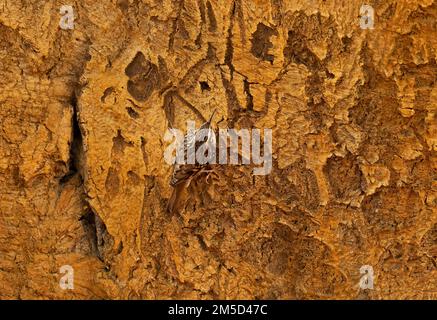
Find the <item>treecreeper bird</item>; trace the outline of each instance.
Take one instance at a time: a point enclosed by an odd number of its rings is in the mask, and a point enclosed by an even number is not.
[[[212,136],[215,134],[211,127],[211,122],[216,111],[214,110],[208,121],[202,124],[199,129],[187,133],[184,137],[183,143],[184,159],[184,163],[180,164],[175,161],[173,168],[173,173],[170,182],[170,184],[173,188],[172,194],[168,202],[167,211],[172,214],[177,211],[179,199],[182,191],[190,185],[192,179],[201,172],[208,172],[208,163],[203,164],[199,163],[196,157],[196,150],[203,145],[212,142]],[[188,163],[187,159],[194,159],[194,163]],[[204,131],[201,130],[208,130],[208,134],[204,136]]]

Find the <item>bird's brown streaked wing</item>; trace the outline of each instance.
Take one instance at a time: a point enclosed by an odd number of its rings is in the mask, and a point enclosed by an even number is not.
[[[184,182],[201,169],[200,168],[200,167],[196,165],[185,164],[181,165],[177,163],[174,167],[174,170],[171,179],[170,184],[173,188],[182,182]]]
[[[171,214],[175,213],[177,210],[179,202],[179,198],[191,177],[201,170],[201,166],[191,165],[175,165],[173,174],[171,179],[170,184],[173,188],[172,194],[168,202],[167,211]]]

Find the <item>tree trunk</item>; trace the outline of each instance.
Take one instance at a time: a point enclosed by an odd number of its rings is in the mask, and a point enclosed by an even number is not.
[[[0,0],[1,77],[0,110],[0,299],[70,298],[181,299],[326,299],[437,298],[437,120],[437,3],[430,0],[367,1],[373,11],[360,12],[362,1],[336,1],[153,0],[71,1],[71,9],[60,10],[65,1],[36,0],[29,3]],[[174,187],[169,185],[173,168],[164,155],[172,141],[165,138],[169,127],[186,132],[188,119],[199,125],[216,110],[211,126],[215,129],[249,129],[272,130],[272,170],[265,175],[254,175],[252,170],[260,164],[249,163],[209,165],[210,171],[193,176],[179,191],[176,209],[170,214],[166,209]]]

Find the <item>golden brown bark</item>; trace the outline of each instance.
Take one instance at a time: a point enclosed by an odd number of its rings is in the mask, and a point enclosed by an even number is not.
[[[431,0],[413,1],[368,1],[375,11],[375,29],[360,29],[359,21],[360,0],[338,1],[148,0],[72,1],[75,18],[73,31],[59,28],[61,1],[39,1],[25,2],[0,0],[0,299],[121,298],[284,299],[437,298],[437,156],[437,26],[437,3]],[[168,144],[163,138],[168,127],[185,128],[185,120],[207,118],[215,108],[221,128],[271,128],[273,132],[273,171],[267,176],[252,176],[252,166],[214,165],[214,177],[195,179],[184,194],[179,214],[168,215],[165,210],[172,191],[169,181],[172,170],[162,157]],[[375,276],[374,290],[359,288],[360,266],[372,265]],[[59,267],[70,264],[74,269],[74,290],[61,290]]]

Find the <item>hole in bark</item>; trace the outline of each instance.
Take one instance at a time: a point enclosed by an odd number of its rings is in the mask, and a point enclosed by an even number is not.
[[[208,83],[209,82],[203,81],[201,81],[199,82],[200,86],[202,92],[206,90],[206,91],[210,91],[211,89]]]
[[[131,63],[127,66],[125,70],[125,74],[129,77],[133,77],[142,73],[145,73],[147,70],[145,66],[144,65],[146,64],[146,60],[144,55],[142,52],[138,52],[135,56]]]
[[[139,113],[134,110],[133,108],[129,107],[127,107],[126,110],[129,116],[134,119],[138,119],[139,117]]]
[[[251,41],[252,43],[251,53],[256,57],[265,61],[269,61],[272,65],[274,60],[274,55],[268,53],[273,46],[269,38],[274,35],[278,35],[278,32],[276,30],[261,23],[258,23],[257,30],[253,33]]]
[[[244,91],[246,95],[246,106],[248,110],[253,110],[253,97],[250,91],[250,84],[248,80],[246,79],[244,79]]]
[[[108,96],[115,91],[113,87],[110,87],[106,89],[105,90],[101,98],[101,102],[103,102],[104,103],[107,96]]]
[[[127,89],[130,94],[135,100],[140,101],[144,101],[148,99],[156,88],[160,86],[161,80],[157,65],[154,64],[147,60],[142,52],[138,52],[134,58],[125,69],[125,73],[129,78],[127,85]]]
[[[79,172],[81,158],[82,152],[82,142],[83,140],[81,131],[79,125],[78,121],[77,108],[77,98],[75,94],[71,97],[71,104],[73,109],[72,122],[72,136],[70,144],[69,157],[68,164],[68,172],[60,179],[60,183],[63,184],[69,181],[75,174]]]
[[[113,242],[113,238],[108,232],[105,224],[102,219],[90,209],[78,220],[81,221],[88,241],[91,255],[96,257],[103,262],[109,253],[112,249]]]

